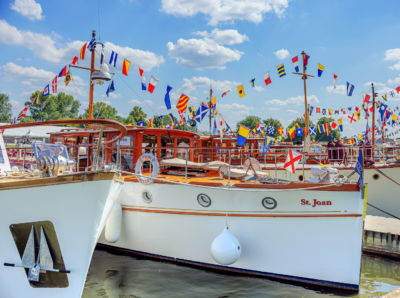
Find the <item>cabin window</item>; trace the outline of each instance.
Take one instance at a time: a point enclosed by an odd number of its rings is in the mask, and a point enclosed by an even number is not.
[[[149,153],[150,153],[157,157],[157,152],[156,147],[157,149],[157,135],[153,134],[144,134],[142,137],[142,154]],[[145,161],[143,164],[143,168],[148,168],[150,167],[150,163],[149,161]]]
[[[122,139],[120,140],[121,160],[121,161],[120,165],[117,165],[120,169],[125,170],[132,170],[133,168],[133,160],[134,160],[133,156],[134,152],[132,148],[131,150],[129,147],[133,147],[134,141],[134,139],[132,135],[127,135]],[[113,149],[112,158],[112,162],[116,164],[117,158],[117,151]],[[112,143],[112,147],[117,147],[117,142]]]
[[[190,147],[190,139],[185,137],[178,137],[177,140],[177,147],[184,148]],[[178,156],[178,158],[185,159],[186,159],[186,153],[188,153],[188,157],[189,159],[190,150],[183,149],[179,149],[177,150]]]
[[[174,158],[174,149],[172,149],[173,146],[174,148],[174,136],[173,136],[169,134],[162,134],[160,140],[160,147],[164,148],[162,149],[161,150],[161,159],[169,159]],[[170,149],[169,149],[170,147],[172,148]]]

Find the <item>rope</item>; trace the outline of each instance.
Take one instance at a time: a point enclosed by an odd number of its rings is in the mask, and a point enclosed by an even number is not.
[[[400,185],[399,183],[395,181],[391,178],[385,174],[377,168],[375,166],[371,165],[370,166],[370,167],[376,170],[376,171],[384,176],[393,182],[400,186]]]
[[[393,215],[385,211],[384,211],[381,209],[377,207],[372,205],[373,204],[368,203],[366,204],[386,214],[400,220],[400,218]]]
[[[216,187],[212,187],[197,185],[185,183],[174,181],[166,180],[158,178],[152,178],[152,179],[173,184],[183,185],[209,189],[222,189],[232,191],[241,190],[239,191],[258,192],[265,192],[266,190],[271,191],[277,192],[282,191],[300,191],[307,190],[324,188],[333,186],[337,186],[334,183],[326,185],[319,186],[306,188],[298,189],[254,189],[250,190],[239,188],[234,188],[234,189],[227,187],[228,188]],[[120,170],[116,170],[116,171],[121,173],[131,175],[132,177],[132,173],[130,172]],[[148,178],[150,177],[139,174],[135,174],[136,176],[140,176]]]

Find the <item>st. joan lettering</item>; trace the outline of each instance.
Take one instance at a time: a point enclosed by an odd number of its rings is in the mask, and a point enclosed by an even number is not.
[[[313,199],[313,201],[311,202],[307,200],[303,199],[301,201],[301,205],[311,205],[313,207],[321,205],[332,205],[331,201],[318,201],[317,199]]]

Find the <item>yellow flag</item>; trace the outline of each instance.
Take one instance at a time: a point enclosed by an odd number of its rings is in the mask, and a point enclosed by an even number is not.
[[[357,118],[357,120],[360,120],[360,111],[356,111],[355,114]]]
[[[245,96],[245,91],[244,93],[243,85],[239,86],[237,88],[240,99],[241,98]]]
[[[213,97],[211,98],[214,105],[216,104],[216,97]]]
[[[215,115],[216,116],[218,116],[218,110],[216,110]]]

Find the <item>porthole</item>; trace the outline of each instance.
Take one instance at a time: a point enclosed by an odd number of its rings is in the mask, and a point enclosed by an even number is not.
[[[304,178],[303,175],[299,175],[298,178],[299,181],[303,181]]]
[[[380,176],[379,174],[375,174],[371,177],[375,180],[377,180],[381,177]]]
[[[276,208],[277,204],[276,200],[270,197],[267,197],[262,199],[262,205],[267,209],[272,209]]]
[[[151,195],[150,191],[146,190],[143,190],[142,193],[142,198],[145,203],[150,204],[152,201],[152,193]]]
[[[205,194],[199,194],[197,197],[198,202],[201,206],[205,207],[209,207],[210,206],[212,202],[209,196]]]

